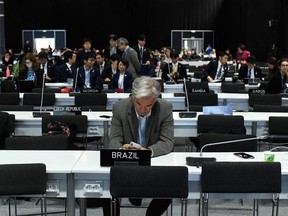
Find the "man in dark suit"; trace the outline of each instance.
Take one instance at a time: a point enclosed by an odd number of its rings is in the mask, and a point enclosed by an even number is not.
[[[202,82],[207,82],[224,81],[227,74],[228,70],[227,60],[229,55],[225,52],[219,52],[218,55],[218,61],[213,60],[209,62],[209,63],[203,71]]]
[[[239,71],[239,75],[238,79],[240,80],[244,80],[246,78],[252,78],[250,79],[257,78],[262,78],[262,70],[257,66],[256,65],[256,58],[253,56],[249,56],[246,60],[247,63],[241,66],[241,67]]]
[[[75,76],[73,86],[77,85],[76,90],[76,91],[80,91],[84,89],[92,89],[100,91],[103,87],[100,76],[100,73],[98,69],[97,69],[93,66],[95,61],[95,54],[91,52],[87,52],[83,54],[83,59],[84,65],[78,69],[78,71]]]
[[[176,81],[174,82],[178,82],[178,78],[179,79],[187,78],[187,73],[185,65],[181,64],[179,61],[179,53],[173,51],[170,53],[171,61],[173,61],[168,64],[166,62],[162,71],[162,79],[166,80],[167,81],[172,79]]]
[[[140,34],[137,39],[138,43],[138,45],[133,47],[133,48],[137,53],[140,64],[145,64],[149,65],[150,63],[150,51],[146,46],[145,48],[146,40],[146,36],[144,34]]]
[[[117,54],[121,56],[122,54],[120,50],[118,49],[117,48],[116,43],[117,39],[117,35],[113,34],[110,34],[109,37],[109,46],[105,47],[104,51],[103,52],[105,59],[106,62],[109,62],[110,58],[112,54]]]
[[[138,143],[142,147],[137,147],[138,150],[147,150],[151,151],[151,157],[167,154],[173,150],[174,143],[173,139],[174,135],[172,108],[172,104],[163,99],[159,99],[160,91],[160,84],[155,80],[146,76],[142,76],[133,81],[132,94],[131,98],[124,99],[114,104],[112,112],[113,112],[113,116],[111,124],[109,142],[109,147],[112,149],[119,149],[119,148],[128,150],[133,148],[130,143],[132,141]],[[171,199],[153,199],[147,209],[146,216],[161,216],[165,211],[171,202]],[[141,200],[137,200],[137,204],[141,205]],[[136,199],[131,203],[136,204]]]
[[[43,51],[38,54],[39,65],[39,69],[40,69],[38,73],[36,73],[37,81],[37,85],[38,87],[42,87],[43,81],[43,75],[45,75],[45,82],[56,82],[57,80],[57,76],[55,68],[52,62],[48,61],[48,54],[45,52]]]
[[[91,49],[91,43],[92,43],[90,39],[86,38],[83,41],[83,48],[78,51],[75,65],[76,65],[77,68],[81,67],[82,65],[83,67],[83,55],[87,52],[94,52]]]
[[[133,79],[137,78],[140,74],[140,63],[138,59],[137,53],[134,49],[129,46],[129,43],[127,39],[123,37],[122,37],[117,40],[117,46],[120,51],[123,52],[122,57],[128,61],[129,66],[127,69],[127,71],[131,73],[133,77]]]
[[[74,64],[75,64],[76,58],[76,54],[73,52],[69,50],[67,50],[64,54],[64,62],[66,62],[59,67],[58,76],[58,82],[67,82],[67,78],[73,78],[74,74],[76,74],[77,69]]]
[[[100,52],[97,52],[96,55],[96,60],[94,65],[96,69],[97,68],[100,72],[100,76],[102,76],[103,71],[109,67],[110,63],[106,61],[105,60],[104,54]]]

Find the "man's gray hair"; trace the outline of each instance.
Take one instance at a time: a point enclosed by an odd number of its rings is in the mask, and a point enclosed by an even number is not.
[[[161,87],[159,82],[150,77],[146,76],[143,76],[136,78],[133,83],[132,90],[132,96],[138,99],[141,98],[145,97],[149,97],[151,96],[155,98],[155,99],[158,98],[161,92]]]
[[[117,46],[120,46],[118,45],[123,44],[127,46],[128,44],[129,46],[129,43],[127,39],[123,37],[119,37],[121,38],[118,38],[116,42]]]

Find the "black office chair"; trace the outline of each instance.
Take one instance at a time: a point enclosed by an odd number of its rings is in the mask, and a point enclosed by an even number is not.
[[[163,79],[161,79],[156,81],[160,82],[159,83],[161,87],[161,92],[164,92],[164,86],[165,80]]]
[[[249,101],[248,99],[249,106],[249,110],[253,111],[254,107],[254,105],[276,105],[281,106],[282,104],[282,96],[278,94],[249,94]]]
[[[69,142],[66,135],[53,135],[49,136],[43,135],[45,136],[28,136],[22,137],[18,136],[10,137],[6,138],[5,143],[5,149],[8,150],[68,150],[69,148]]]
[[[39,109],[36,107],[40,107],[41,103],[41,97],[42,97],[41,93],[24,93],[23,98],[23,105],[33,105],[34,107],[34,109]],[[44,93],[43,95],[43,99],[42,108],[45,109],[53,110],[53,106],[55,105],[55,93]]]
[[[205,106],[217,106],[218,104],[218,95],[213,93],[204,93],[206,94],[200,93],[189,93],[188,96],[189,107],[189,111],[202,111],[204,105]],[[185,102],[187,101],[186,99]]]
[[[46,168],[45,164],[37,164],[10,164],[0,165],[0,196],[8,197],[9,205],[9,216],[11,215],[10,201],[10,197],[30,196],[41,197],[41,216],[46,215],[46,202],[45,204],[46,185],[47,177],[46,172]],[[15,201],[15,215],[17,215],[17,206]],[[44,211],[43,208],[43,202],[44,204]]]
[[[206,133],[235,134],[246,134],[246,130],[244,124],[244,117],[242,116],[234,116],[214,115],[200,115],[198,116],[197,125],[197,130],[198,134]]]
[[[74,103],[76,107],[81,107],[81,111],[106,111],[107,101],[107,94],[105,93],[81,93],[83,94],[79,94],[75,95],[75,101]]]
[[[61,88],[44,88],[44,93],[61,93]],[[32,91],[32,93],[42,93],[42,88],[33,88]]]
[[[255,112],[288,112],[288,106],[274,105],[263,105],[255,104],[253,110]]]
[[[34,106],[32,105],[0,105],[0,111],[32,111],[34,110]]]
[[[187,93],[208,93],[209,91],[209,89],[208,82],[186,82],[186,85]],[[184,90],[185,92],[185,89]]]
[[[269,148],[271,148],[273,146],[287,146],[288,144],[288,117],[274,117],[270,116],[269,119],[269,133],[268,140]]]
[[[5,139],[13,134],[15,130],[15,115],[6,113],[7,112],[0,112],[0,149],[3,149],[4,147]]]
[[[199,135],[200,144],[199,148],[201,149],[204,145],[211,144],[215,143],[216,144],[214,145],[208,146],[203,148],[203,152],[256,152],[257,150],[257,141],[256,136],[252,135],[240,134],[224,134],[208,133],[204,133]],[[225,141],[236,141],[234,142],[223,144],[219,144],[222,143],[220,142],[225,143]],[[216,143],[219,143],[218,146]]]
[[[63,123],[69,126],[70,130],[70,133],[69,140],[71,144],[78,141],[85,144],[86,146],[87,140],[87,133],[88,123],[88,119],[86,115],[74,115],[76,116],[70,115],[64,115],[54,116],[50,115],[52,116],[43,116],[42,119],[42,134],[44,134],[48,133],[48,127],[47,129],[48,124],[53,122],[55,121]]]
[[[221,89],[222,93],[248,93],[246,92],[245,91],[245,84],[243,83],[227,83],[223,82],[221,85]]]
[[[110,168],[110,191],[112,198],[112,205],[115,216],[116,210],[116,199],[121,198],[158,198],[162,199],[169,198],[182,198],[181,209],[181,215],[187,215],[187,204],[186,199],[188,196],[188,171],[187,167],[173,166],[175,167],[163,166],[115,166]],[[183,209],[184,205],[185,207],[184,212]]]
[[[14,93],[8,92],[10,93],[1,93],[0,96],[0,105],[19,105],[20,100],[19,93],[13,92]]]
[[[247,198],[247,194],[251,196],[252,192],[257,195],[266,193],[267,197],[273,201],[272,212],[272,216],[273,216],[276,208],[276,216],[278,215],[279,198],[279,194],[281,191],[281,164],[278,162],[271,163],[263,162],[213,162],[209,163],[204,163],[202,166],[201,182],[202,192],[202,208],[203,216],[208,216],[208,201],[209,196],[217,197],[218,194],[222,199],[231,198],[230,193],[240,195],[236,198]],[[254,198],[253,215],[258,212],[258,202]]]

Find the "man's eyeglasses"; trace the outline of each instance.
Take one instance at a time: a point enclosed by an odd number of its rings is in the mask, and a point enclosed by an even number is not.
[[[281,67],[288,67],[288,64],[281,64]]]
[[[29,61],[26,61],[25,64],[31,64],[33,62]]]

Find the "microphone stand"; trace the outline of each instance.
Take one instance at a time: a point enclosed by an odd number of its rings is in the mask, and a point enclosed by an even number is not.
[[[185,97],[187,105],[186,112],[180,112],[179,115],[180,118],[193,118],[197,116],[197,113],[195,112],[191,112],[189,108],[189,102],[187,89],[186,82],[186,78],[182,79],[184,80],[183,86],[184,84]]]
[[[196,166],[198,169],[203,163],[208,162],[216,162],[216,158],[212,157],[203,157],[203,149],[210,146],[222,145],[232,143],[239,142],[243,142],[257,139],[261,140],[266,139],[269,137],[267,136],[262,136],[258,137],[254,137],[241,139],[224,141],[213,143],[209,143],[203,146],[202,147],[200,150],[200,157],[186,157],[186,164],[192,166]]]
[[[45,116],[50,115],[50,112],[44,111],[44,112],[42,111],[43,103],[44,96],[45,80],[45,73],[43,70],[43,76],[42,85],[41,94],[40,109],[39,111],[34,111],[33,113],[33,117],[41,117]]]
[[[79,68],[77,68],[75,79],[74,85],[73,88],[73,92],[72,92],[68,95],[72,96],[76,96],[74,95],[79,93],[77,91],[76,93],[78,78],[79,72]]]

